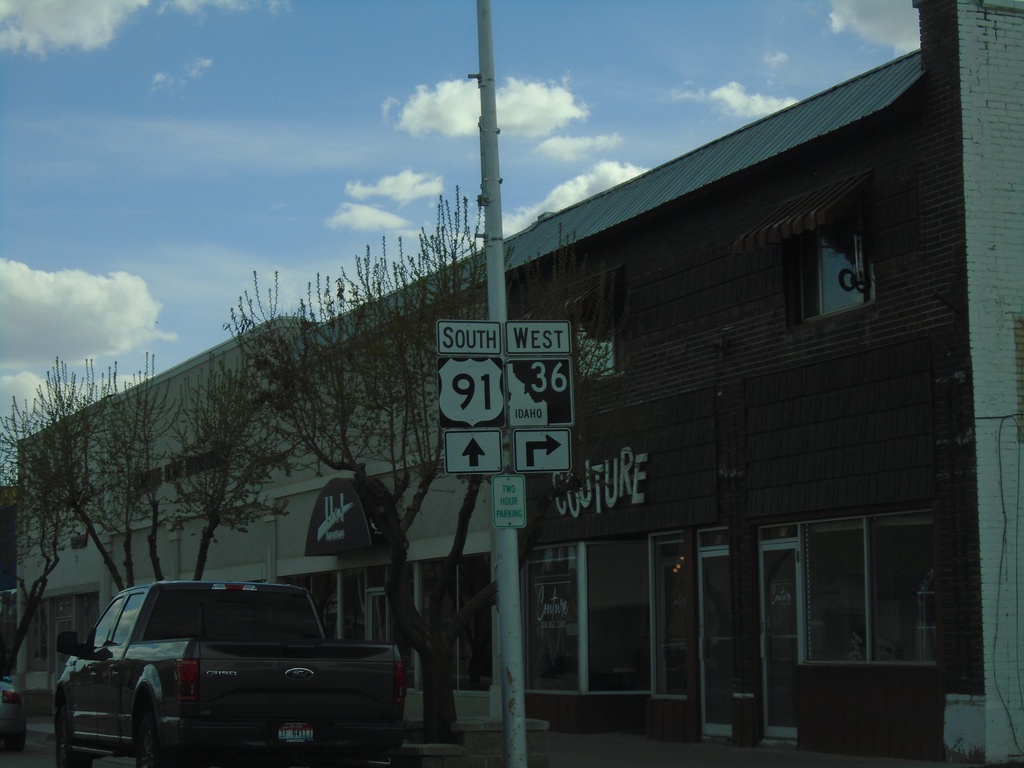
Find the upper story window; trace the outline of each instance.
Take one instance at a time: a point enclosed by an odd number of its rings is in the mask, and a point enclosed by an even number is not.
[[[585,326],[578,327],[576,335],[576,350],[579,361],[580,370],[588,376],[597,377],[613,374],[619,370],[617,366],[616,345],[617,339],[613,322],[604,327],[597,330],[592,330]]]
[[[858,211],[852,211],[842,218],[792,238],[793,242],[784,245],[785,251],[795,251],[786,255],[797,273],[793,282],[793,302],[799,307],[798,322],[855,308],[873,299],[873,270],[865,249]]]
[[[783,203],[755,227],[737,238],[733,245],[734,255],[755,251],[774,245],[782,255],[785,279],[788,322],[792,325],[856,308],[874,299],[873,271],[865,234],[865,196],[870,187],[872,173],[868,171],[817,189]]]
[[[602,378],[622,371],[624,359],[620,332],[626,312],[625,284],[622,266],[605,269],[584,276],[579,273],[583,263],[576,260],[569,249],[562,249],[549,260],[538,260],[529,263],[511,276],[514,292],[528,302],[526,310],[515,313],[516,319],[559,319],[568,321],[573,331],[572,348],[577,373],[589,379]]]

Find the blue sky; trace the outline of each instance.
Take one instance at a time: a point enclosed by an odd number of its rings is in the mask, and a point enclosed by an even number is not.
[[[437,200],[459,191],[474,200],[480,188],[479,91],[468,75],[479,70],[476,0],[0,0],[0,408],[28,398],[57,357],[76,370],[88,359],[102,372],[116,361],[122,378],[142,369],[148,352],[160,373],[229,338],[223,326],[242,292],[252,289],[254,270],[267,285],[277,271],[285,300],[294,301],[317,274],[334,276],[356,256],[432,228]],[[512,235],[543,212],[560,209],[918,47],[917,11],[905,0],[491,0],[505,235]]]

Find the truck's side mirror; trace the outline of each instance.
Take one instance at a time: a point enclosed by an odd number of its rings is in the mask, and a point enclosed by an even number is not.
[[[58,634],[56,643],[58,652],[71,656],[84,656],[92,649],[86,648],[84,644],[78,642],[77,632],[73,631],[63,631]]]
[[[57,637],[57,650],[67,655],[95,661],[105,661],[112,658],[112,652],[107,648],[94,648],[90,642],[82,643],[78,641],[77,633],[73,631],[61,631]]]

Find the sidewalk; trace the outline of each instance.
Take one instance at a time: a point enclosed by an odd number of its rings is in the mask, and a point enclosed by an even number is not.
[[[586,735],[551,732],[549,739],[550,768],[681,768],[685,766],[700,766],[704,768],[889,768],[950,768],[954,764],[902,759],[840,755],[799,750],[789,746],[759,746],[752,748],[743,748],[721,743],[702,743],[688,744],[651,741],[641,734],[617,733],[603,733]],[[956,764],[955,768],[968,768],[968,764]]]
[[[788,746],[762,746],[746,748],[716,743],[683,744],[652,741],[640,734],[624,733],[574,734],[551,732],[549,736],[549,768],[679,768],[698,765],[704,768],[978,768],[969,764],[956,764],[889,758],[840,755],[799,750]],[[29,739],[36,743],[53,743],[52,724],[48,718],[32,717],[29,723]],[[1013,763],[1005,768],[1021,768],[1022,763]]]

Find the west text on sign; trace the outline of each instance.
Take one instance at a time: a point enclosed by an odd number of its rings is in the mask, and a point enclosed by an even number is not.
[[[568,355],[571,350],[571,336],[569,321],[508,321],[505,325],[506,349],[509,355]]]

